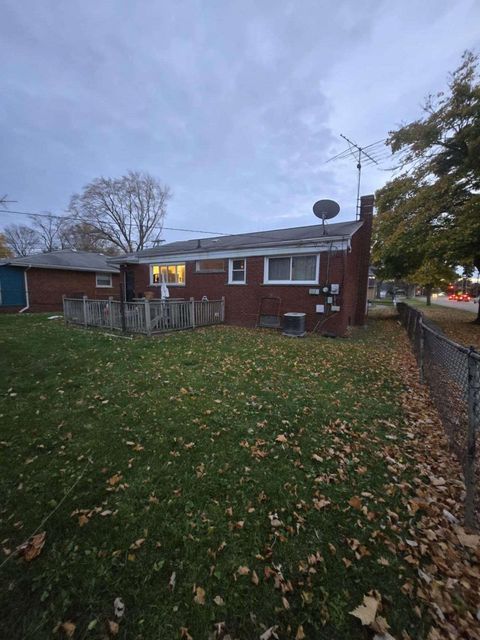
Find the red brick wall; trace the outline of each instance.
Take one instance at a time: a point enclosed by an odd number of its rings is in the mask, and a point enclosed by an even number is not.
[[[51,311],[62,311],[62,296],[86,295],[90,298],[102,299],[111,296],[119,297],[119,274],[112,274],[112,288],[96,288],[96,274],[92,272],[49,269],[29,268],[27,273],[30,307],[28,311],[34,312]]]
[[[364,324],[365,318],[367,284],[373,203],[373,195],[362,198],[361,217],[364,225],[353,235],[350,251],[321,252],[320,257],[320,270],[319,285],[264,285],[264,257],[247,257],[246,262],[247,285],[228,285],[228,259],[225,260],[225,271],[221,273],[195,273],[195,261],[186,262],[186,286],[168,286],[171,298],[188,299],[192,297],[198,300],[205,296],[212,300],[225,297],[225,319],[227,324],[251,327],[256,326],[262,297],[280,297],[279,315],[292,311],[307,313],[307,330],[311,331],[320,322],[316,329],[321,333],[330,332],[340,336],[345,335],[348,325]],[[335,302],[342,310],[325,314],[317,314],[314,307],[318,304],[326,304],[326,295],[309,295],[309,289],[320,288],[324,285],[335,283],[340,284],[340,295],[335,297]],[[128,269],[135,273],[135,294],[140,297],[147,291],[153,291],[156,297],[160,297],[160,287],[150,287],[149,265],[128,265]]]

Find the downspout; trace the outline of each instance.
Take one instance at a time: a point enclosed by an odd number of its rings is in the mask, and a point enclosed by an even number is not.
[[[24,272],[25,298],[26,296],[26,306],[19,311],[19,313],[22,313],[28,310],[30,306],[29,297],[29,296],[27,271],[31,268],[31,264],[27,266]]]

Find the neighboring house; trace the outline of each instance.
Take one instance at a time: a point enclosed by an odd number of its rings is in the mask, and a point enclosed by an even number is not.
[[[364,325],[367,300],[368,271],[374,196],[363,196],[361,200],[360,220],[336,223],[316,224],[311,226],[176,242],[109,259],[110,263],[121,266],[123,284],[127,300],[144,296],[149,292],[159,298],[162,281],[167,282],[170,298],[199,300],[205,297],[211,300],[225,298],[225,320],[227,324],[251,327],[258,326],[260,315],[275,326],[275,320],[287,312],[302,312],[306,314],[307,331],[314,329],[339,335],[345,335],[348,325]]]
[[[3,260],[0,264],[0,312],[33,311],[62,311],[62,295],[78,297],[86,294],[90,298],[107,298],[111,296],[119,297],[119,268],[107,262],[104,254],[70,250],[61,250],[52,252]]]

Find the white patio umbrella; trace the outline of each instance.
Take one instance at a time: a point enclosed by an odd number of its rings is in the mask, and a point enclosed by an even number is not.
[[[169,298],[169,291],[167,286],[165,282],[165,275],[166,274],[162,273],[161,293],[161,300],[165,300]]]

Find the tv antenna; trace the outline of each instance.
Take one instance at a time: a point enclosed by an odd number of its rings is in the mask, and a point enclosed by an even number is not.
[[[323,235],[325,235],[325,221],[334,217],[339,214],[340,208],[338,203],[332,200],[324,199],[316,202],[313,206],[313,211],[314,215],[322,220],[323,231]]]
[[[350,147],[349,149],[357,160],[358,179],[357,180],[357,191],[356,214],[356,218],[359,219],[360,205],[360,191],[361,179],[362,161],[363,157],[369,160],[378,166],[378,162],[365,150],[368,147],[362,147],[357,144],[344,135],[340,134],[341,137],[346,140]],[[356,152],[355,155],[351,148],[355,148]]]

